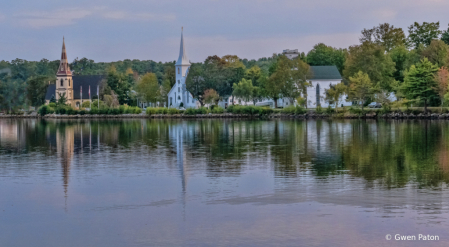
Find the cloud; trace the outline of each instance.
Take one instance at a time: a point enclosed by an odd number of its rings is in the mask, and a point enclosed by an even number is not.
[[[15,19],[19,19],[19,23],[24,26],[34,28],[39,28],[60,26],[64,26],[74,24],[76,20],[84,18],[92,14],[93,11],[79,8],[71,8],[69,9],[61,9],[49,12],[43,11],[36,11],[22,12],[24,13],[14,15]]]
[[[109,19],[133,21],[147,21],[151,20],[162,21],[172,21],[176,19],[175,14],[154,14],[145,12],[135,13],[121,11],[111,10],[105,7],[94,7],[88,9],[78,8],[58,9],[51,11],[29,11],[14,15],[14,18],[18,19],[19,24],[23,26],[37,29],[49,27],[66,26],[75,24],[79,20],[91,17],[93,18],[98,17],[105,19]],[[0,19],[1,21],[1,14]]]

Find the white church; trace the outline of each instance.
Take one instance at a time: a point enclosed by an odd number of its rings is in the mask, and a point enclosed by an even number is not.
[[[181,40],[179,57],[175,65],[176,75],[176,82],[168,94],[168,107],[185,108],[197,108],[199,104],[197,100],[193,98],[192,94],[186,90],[186,80],[189,70],[191,64],[190,63],[187,57],[183,37],[183,31],[181,34]]]

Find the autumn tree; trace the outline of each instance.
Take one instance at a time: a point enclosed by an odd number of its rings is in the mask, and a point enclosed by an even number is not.
[[[448,92],[449,74],[449,72],[447,68],[445,67],[441,67],[436,73],[435,75],[436,87],[434,87],[434,90],[437,92],[439,97],[441,101],[441,107],[443,106],[445,98],[445,96]]]
[[[219,94],[213,89],[207,89],[204,93],[204,101],[205,103],[210,104],[216,105],[218,103],[219,99]]]
[[[438,22],[424,22],[421,24],[417,23],[419,22],[414,22],[414,24],[413,24],[408,27],[409,35],[407,39],[408,39],[408,43],[409,45],[414,47],[415,49],[419,47],[420,43],[426,46],[430,45],[431,41],[435,39],[438,39],[439,35],[443,32],[439,29],[440,23]]]
[[[404,94],[407,99],[420,101],[424,103],[425,112],[427,113],[427,108],[429,101],[433,99],[438,97],[435,91],[437,84],[435,80],[435,74],[438,70],[438,67],[430,62],[426,57],[421,62],[416,65],[412,65],[409,70],[405,72],[404,83],[402,89]]]
[[[386,51],[389,51],[395,47],[405,45],[405,35],[402,28],[396,28],[388,23],[380,24],[379,25],[370,29],[365,29],[362,31],[362,35],[359,39],[361,43],[367,42],[372,42],[376,44],[380,45],[384,47]]]

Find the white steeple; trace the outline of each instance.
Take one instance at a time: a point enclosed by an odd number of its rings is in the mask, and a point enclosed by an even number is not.
[[[177,66],[181,65],[185,65],[189,66],[191,65],[188,59],[186,54],[185,49],[183,38],[183,27],[182,29],[181,38],[180,51],[178,60],[176,64]]]

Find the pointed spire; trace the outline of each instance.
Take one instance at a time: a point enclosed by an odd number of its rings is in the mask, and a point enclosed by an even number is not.
[[[65,39],[63,35],[63,43],[61,56],[60,65],[58,70],[57,75],[71,75],[71,72],[68,63],[66,51],[65,44]]]
[[[187,57],[185,50],[184,42],[183,37],[183,26],[182,28],[181,39],[180,50],[179,57],[177,62],[176,65],[190,65],[190,63]]]

